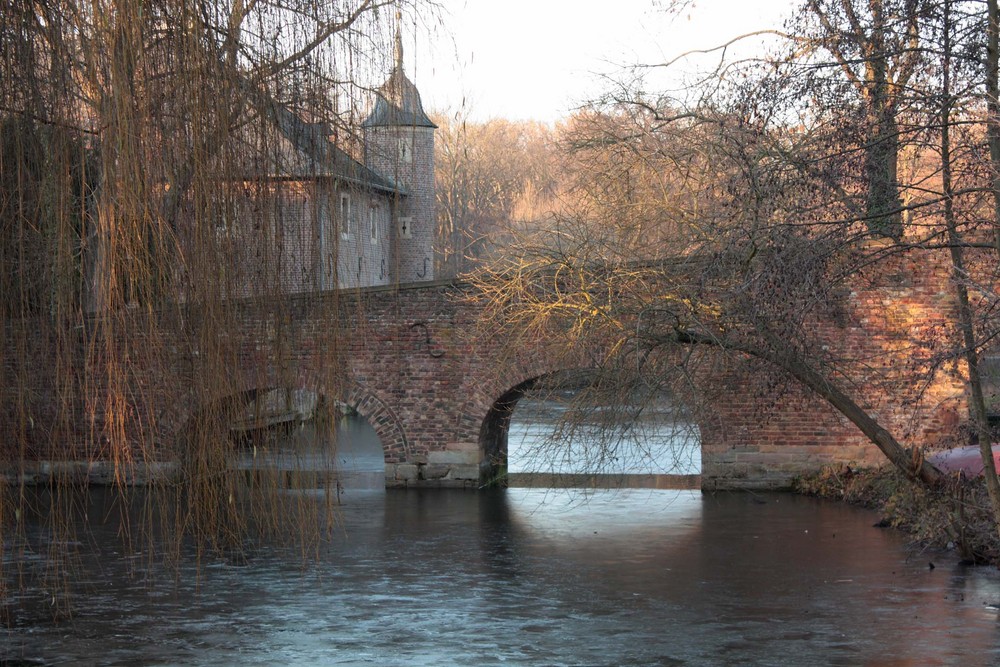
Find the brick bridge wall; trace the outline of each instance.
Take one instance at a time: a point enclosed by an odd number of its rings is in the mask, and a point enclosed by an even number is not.
[[[283,387],[310,390],[352,405],[372,423],[384,446],[387,485],[478,486],[506,426],[505,418],[522,382],[563,368],[552,367],[554,356],[541,347],[502,357],[503,341],[477,330],[478,307],[463,301],[464,288],[444,281],[398,287],[294,297],[275,307],[247,302],[236,305],[238,327],[226,337],[230,382],[222,394]],[[170,460],[174,440],[201,406],[226,397],[197,391],[199,374],[214,372],[200,367],[201,352],[185,333],[199,315],[191,308],[178,317],[163,316],[162,327],[176,327],[181,345],[130,339],[125,363],[133,369],[129,403],[94,408],[85,396],[107,394],[99,376],[87,381],[87,391],[63,387],[45,360],[52,346],[84,346],[83,335],[75,342],[36,336],[33,350],[4,350],[4,431],[7,444],[21,440],[39,458],[139,458],[114,447],[113,428],[148,430],[158,452],[144,459]],[[880,453],[834,410],[793,384],[778,386],[758,365],[740,356],[703,351],[713,357],[710,373],[701,374],[703,396],[679,399],[709,402],[710,410],[698,410],[703,452],[702,488],[772,488],[786,485],[796,475],[829,463],[868,464],[881,462]],[[886,366],[912,362],[910,349],[902,347],[902,335],[919,325],[931,336],[946,335],[950,301],[942,272],[904,262],[880,284],[848,295],[844,321],[822,325],[830,343],[860,354],[889,350],[894,355],[859,388],[866,405],[909,446],[952,445],[966,410],[960,369],[939,372],[919,396],[914,387],[886,380]],[[11,409],[13,392],[31,396],[27,411]],[[28,381],[16,373],[18,364],[34,365]]]

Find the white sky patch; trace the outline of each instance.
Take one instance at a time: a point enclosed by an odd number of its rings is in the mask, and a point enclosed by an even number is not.
[[[553,122],[605,90],[601,75],[617,73],[623,65],[664,62],[690,50],[717,46],[740,34],[766,29],[779,29],[794,7],[794,0],[699,0],[679,16],[667,14],[658,3],[647,0],[616,0],[612,2],[557,0],[443,0],[443,26],[420,30],[414,44],[412,34],[408,40],[407,70],[419,88],[427,109],[456,112],[464,105],[474,120],[496,117]],[[678,81],[682,73],[715,62],[709,57],[676,64],[670,79],[653,79],[665,86]]]

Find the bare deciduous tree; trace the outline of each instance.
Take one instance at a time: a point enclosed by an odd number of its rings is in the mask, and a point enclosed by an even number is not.
[[[438,228],[436,248],[437,275],[458,275],[470,269],[478,259],[488,255],[507,241],[518,219],[527,214],[524,208],[529,202],[534,206],[551,195],[556,177],[551,152],[552,132],[540,123],[520,123],[499,119],[476,123],[459,114],[452,118],[440,119],[436,142],[436,181]]]
[[[943,113],[941,85],[948,50],[939,39],[942,3],[890,2],[809,2],[788,36],[789,50],[779,58],[730,67],[694,108],[672,107],[637,92],[615,96],[628,129],[609,131],[610,123],[590,132],[592,145],[605,151],[607,170],[593,180],[603,188],[597,197],[584,197],[542,244],[533,239],[516,258],[483,275],[482,290],[497,314],[516,319],[515,329],[590,344],[601,337],[617,342],[609,348],[649,358],[659,346],[697,345],[749,355],[809,388],[853,422],[902,472],[934,484],[941,474],[892,432],[869,405],[900,406],[921,400],[919,391],[959,358],[974,372],[970,359],[995,337],[996,324],[985,316],[993,310],[995,275],[988,262],[970,264],[942,258],[952,249],[981,249],[983,173],[974,156],[983,154],[985,113],[975,66],[965,67],[961,116]],[[912,329],[878,318],[852,327],[854,341],[830,340],[816,324],[851,315],[848,293],[884,284],[882,273],[909,253],[926,254],[926,262],[959,266],[953,280],[979,292],[964,316],[923,321]],[[657,195],[635,189],[620,157],[630,151],[664,179],[670,169],[694,175]],[[966,24],[954,53],[973,52],[978,11],[966,4]],[[635,245],[610,242],[609,230],[632,224],[630,232],[651,242],[638,253]],[[941,123],[960,129],[963,149],[949,154],[940,138]],[[664,232],[682,219],[686,202],[699,202],[698,214],[686,218],[685,234]],[[899,169],[902,145],[908,160],[904,183]],[[904,347],[911,362],[903,366],[893,361]],[[947,175],[962,165],[962,185]],[[973,320],[977,328],[963,339],[960,331]],[[661,231],[650,230],[645,206]],[[611,365],[625,363],[614,354],[603,361]]]

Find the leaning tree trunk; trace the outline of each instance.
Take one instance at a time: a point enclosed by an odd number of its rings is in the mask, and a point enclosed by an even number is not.
[[[973,414],[978,434],[980,451],[984,466],[984,475],[993,513],[996,532],[1000,535],[1000,483],[995,466],[992,449],[992,436],[989,424],[979,368],[973,316],[966,284],[968,277],[952,204],[952,196],[949,131],[950,119],[950,3],[946,0],[944,18],[944,54],[943,73],[944,101],[941,114],[942,130],[942,174],[944,191],[945,215],[951,249],[953,272],[959,304],[959,316],[968,371]],[[1000,163],[1000,139],[997,135],[996,127],[998,120],[995,114],[997,110],[997,0],[988,0],[988,35],[987,92],[990,112],[988,132],[991,158],[994,167],[993,190],[996,218],[994,222],[997,232],[998,252],[1000,252],[1000,179],[996,170]]]
[[[836,384],[834,380],[821,374],[805,361],[795,355],[783,354],[748,345],[736,344],[724,341],[722,337],[712,336],[686,331],[675,331],[673,338],[676,342],[714,346],[738,351],[773,364],[783,370],[813,391],[854,424],[886,457],[895,467],[911,479],[918,479],[930,486],[938,485],[942,478],[941,472],[922,457],[903,447],[893,435]]]
[[[984,466],[984,476],[993,514],[996,532],[1000,535],[1000,481],[995,466],[992,448],[992,435],[989,425],[975,343],[974,331],[966,286],[961,282],[964,269],[961,257],[954,259],[955,254],[961,255],[961,250],[953,246],[953,256],[956,286],[959,298],[960,323],[963,337],[965,357],[968,369],[973,418],[978,436],[981,456]]]

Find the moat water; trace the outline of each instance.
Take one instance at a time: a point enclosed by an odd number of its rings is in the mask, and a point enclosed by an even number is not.
[[[877,517],[863,510],[804,497],[644,490],[598,491],[511,489],[487,491],[420,491],[356,492],[342,507],[342,528],[310,563],[275,547],[258,546],[246,560],[183,561],[177,576],[122,552],[116,521],[107,497],[92,493],[91,530],[78,546],[72,586],[73,617],[54,621],[49,585],[41,579],[50,532],[44,525],[32,525],[19,570],[23,588],[7,589],[7,627],[0,636],[0,664],[203,665],[892,665],[1000,665],[1000,572],[961,565],[953,554],[914,551],[897,533],[873,527]],[[14,571],[10,544],[4,551],[8,576]]]
[[[123,547],[117,499],[101,489],[89,492],[89,524],[76,527],[77,543],[62,544],[43,518],[29,522],[24,540],[4,533],[0,665],[462,665],[1000,665],[1000,572],[961,565],[954,554],[915,551],[900,534],[872,526],[879,517],[861,509],[790,495],[726,494],[640,489],[582,491],[523,488],[484,490],[365,490],[382,475],[381,447],[369,425],[346,419],[336,464],[356,473],[343,492],[334,536],[305,558],[295,549],[266,544],[249,545],[245,556],[199,560],[189,550],[174,567]],[[697,434],[683,424],[639,429],[595,447],[586,442],[561,451],[546,441],[552,407],[527,403],[527,417],[511,423],[510,470],[689,474],[701,471]],[[69,570],[53,570],[47,556],[55,545],[74,554]],[[323,503],[323,493],[304,491],[307,501]],[[59,614],[68,593],[72,616]]]

